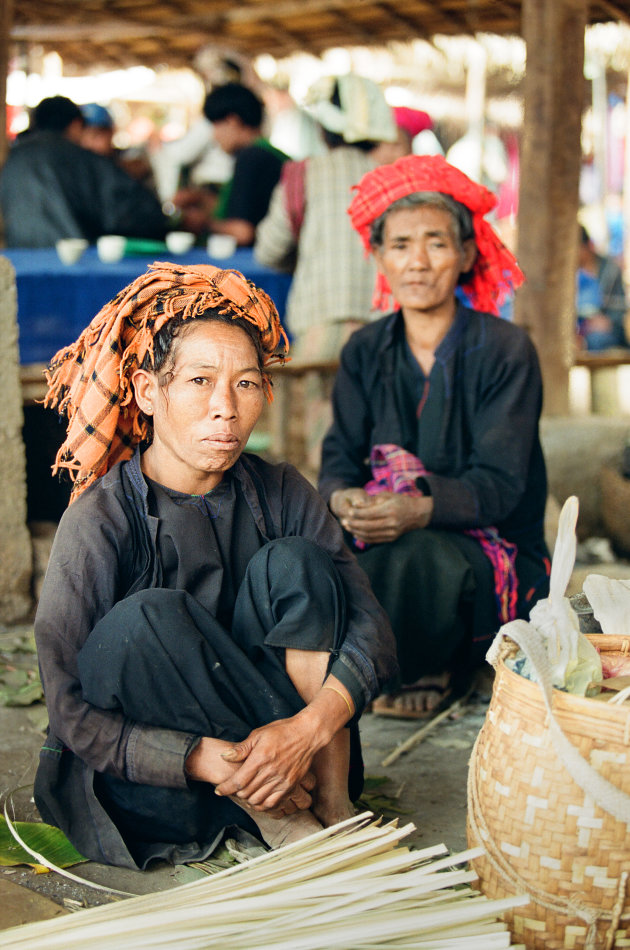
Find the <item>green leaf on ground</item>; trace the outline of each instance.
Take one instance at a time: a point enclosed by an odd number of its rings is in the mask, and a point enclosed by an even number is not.
[[[63,869],[87,860],[71,844],[60,829],[41,822],[13,822],[17,832],[27,845],[50,862]],[[35,858],[22,848],[11,833],[4,817],[0,815],[0,866],[30,865],[36,868],[42,865]]]
[[[36,654],[36,645],[32,626],[26,626],[11,628],[6,628],[0,624],[0,653],[8,654],[17,653],[23,653]]]
[[[17,668],[12,665],[0,663],[0,706],[28,706],[39,701],[43,698],[43,690],[38,671],[34,669]]]
[[[372,791],[388,783],[391,780],[386,776],[365,776],[364,781],[364,791]]]
[[[398,795],[392,796],[388,795],[381,790],[383,786],[388,784],[391,780],[386,776],[366,776],[364,780],[364,789],[362,795],[355,804],[361,810],[367,810],[372,812],[376,815],[384,814],[386,816],[390,814],[396,816],[408,813],[400,808],[398,802]]]

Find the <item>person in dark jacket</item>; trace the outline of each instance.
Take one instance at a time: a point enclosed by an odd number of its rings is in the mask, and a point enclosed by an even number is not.
[[[240,838],[254,835],[275,847],[348,817],[363,784],[357,719],[396,668],[394,635],[337,523],[314,488],[289,464],[272,465],[243,450],[271,389],[266,366],[286,355],[286,338],[271,300],[238,273],[207,266],[155,265],[104,307],[75,344],[58,354],[49,371],[48,403],[69,415],[68,435],[57,461],[74,475],[73,500],[60,521],[34,623],[50,725],[35,781],[35,799],[43,819],[61,827],[82,854],[103,863],[142,868],[155,858],[178,862],[204,859],[227,833]]]
[[[548,591],[549,558],[544,538],[546,474],[537,428],[543,399],[540,371],[535,350],[525,331],[496,317],[502,294],[523,279],[515,260],[483,217],[496,201],[490,192],[438,157],[410,156],[365,174],[349,209],[351,221],[375,256],[379,272],[376,304],[396,299],[395,312],[357,331],[343,349],[333,395],[334,420],[323,442],[319,489],[347,532],[395,631],[401,675],[372,706],[380,714],[416,718],[428,715],[465,688],[500,624],[517,617],[526,618],[532,605]],[[473,310],[456,300],[455,289],[464,279]]]
[[[30,128],[18,138],[11,148],[0,176],[0,207],[2,211],[5,241],[8,247],[51,247],[62,238],[84,238],[92,242],[105,233],[162,240],[170,225],[155,194],[128,174],[108,156],[96,154],[80,145],[84,121],[80,108],[64,96],[55,96],[42,100],[34,110]]]

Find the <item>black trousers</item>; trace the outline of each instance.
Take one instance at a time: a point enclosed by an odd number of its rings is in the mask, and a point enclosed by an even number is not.
[[[253,728],[296,714],[305,705],[284,669],[284,648],[334,652],[342,645],[346,626],[345,594],[337,572],[326,552],[301,537],[271,541],[252,558],[237,597],[231,630],[224,629],[213,616],[184,590],[147,589],[122,600],[98,622],[79,655],[78,665],[85,701],[103,709],[122,710],[126,716],[140,723],[234,741],[244,739]],[[235,825],[256,835],[256,826],[236,804],[216,795],[209,784],[189,781],[188,788],[169,788],[130,783],[102,773],[95,776],[95,791],[140,867],[156,856],[173,859],[173,845],[199,844],[199,854],[207,853],[226,827]],[[357,798],[362,790],[363,772],[358,733],[354,728],[349,786],[350,797]]]
[[[451,671],[456,689],[469,675],[469,670],[480,664],[499,625],[494,590],[492,567],[477,541],[463,533],[432,529],[408,531],[390,544],[377,544],[358,554],[358,560],[370,579],[375,594],[388,614],[396,637],[401,679],[387,685],[386,691],[393,691],[401,685],[411,684],[423,676]]]

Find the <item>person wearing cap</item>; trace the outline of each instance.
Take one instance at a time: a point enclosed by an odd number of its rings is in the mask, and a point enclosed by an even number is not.
[[[397,132],[397,137],[395,141],[381,143],[372,154],[376,164],[387,164],[412,153],[414,141],[419,134],[433,129],[433,123],[429,115],[425,111],[409,107],[399,107],[392,107],[392,112]]]
[[[85,122],[81,109],[68,97],[54,96],[42,100],[33,111],[29,130],[18,138],[11,148],[0,174],[0,207],[2,211],[5,242],[8,247],[53,247],[58,240],[65,238],[84,238],[91,242],[105,234],[162,239],[170,226],[156,196],[107,157],[88,150],[81,145]]]
[[[351,186],[378,163],[378,149],[382,142],[396,143],[397,132],[392,113],[379,86],[371,80],[355,74],[320,79],[309,91],[304,106],[321,125],[327,153],[284,165],[279,185],[273,193],[268,213],[257,227],[254,254],[263,265],[293,271],[293,278],[287,302],[286,322],[293,339],[293,357],[296,362],[328,361],[336,359],[345,341],[357,327],[371,319],[371,291],[376,273],[374,263],[363,256],[346,214],[347,201]],[[312,376],[307,381],[305,430],[309,466],[316,471],[322,437],[330,421],[328,405],[329,394],[323,382]]]
[[[113,145],[114,127],[113,119],[107,108],[97,103],[89,103],[81,106],[81,111],[84,122],[80,143],[84,148],[102,155],[112,156],[115,150]]]
[[[155,263],[100,311],[75,343],[58,353],[49,369],[47,403],[68,417],[67,437],[57,456],[57,467],[70,472],[74,484],[71,502],[58,527],[36,615],[35,635],[50,724],[35,781],[35,800],[43,820],[60,827],[84,856],[103,863],[144,868],[155,858],[179,863],[205,859],[226,834],[242,841],[254,836],[275,847],[350,816],[363,783],[357,719],[396,668],[395,645],[389,623],[320,495],[290,464],[269,464],[244,449],[271,390],[268,366],[287,357],[287,341],[272,300],[235,270]]]
[[[133,178],[140,181],[152,191],[156,193],[156,188],[152,165],[145,148],[141,146],[125,149],[118,148],[114,143],[115,129],[114,120],[108,109],[98,103],[89,103],[81,106],[84,123],[80,144],[85,148],[98,154],[106,156],[113,160]]]
[[[549,557],[544,538],[546,472],[538,431],[542,402],[541,377],[537,354],[525,330],[496,317],[503,296],[524,279],[514,258],[485,219],[497,199],[439,156],[410,156],[367,173],[356,186],[348,216],[379,269],[374,304],[392,312],[355,333],[343,349],[333,394],[333,423],[323,442],[319,489],[343,527],[391,621],[396,636],[400,674],[372,706],[380,714],[416,718],[428,715],[468,687],[471,671],[481,663],[497,627],[511,619],[527,618],[530,607],[548,592]],[[455,297],[459,284],[465,284],[469,306]]]

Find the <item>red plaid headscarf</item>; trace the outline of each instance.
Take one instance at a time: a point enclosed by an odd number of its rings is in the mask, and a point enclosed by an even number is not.
[[[148,353],[152,356],[154,336],[171,318],[193,319],[212,307],[249,321],[259,330],[266,366],[284,360],[288,351],[288,342],[273,301],[261,290],[236,270],[222,270],[211,265],[188,266],[154,262],[148,271],[118,293],[114,299],[105,305],[75,342],[57,353],[47,371],[48,390],[43,404],[68,415],[67,437],[58,453],[52,474],[63,468],[68,469],[74,482],[71,501],[118,461],[130,457],[138,444],[149,436],[150,426],[136,404],[131,377]],[[264,372],[263,383],[268,402],[272,399],[269,375]]]
[[[362,238],[366,252],[370,252],[370,225],[398,199],[419,192],[438,192],[448,195],[468,208],[471,214],[477,254],[470,279],[465,286],[471,305],[477,310],[497,314],[499,306],[510,292],[524,281],[524,276],[511,252],[506,248],[484,216],[496,205],[497,199],[489,190],[475,182],[440,156],[412,156],[401,158],[390,164],[381,166],[365,174],[359,183],[353,187],[355,195],[348,209],[352,224]],[[391,290],[385,276],[379,273],[373,303],[376,308],[387,309],[391,306]]]

